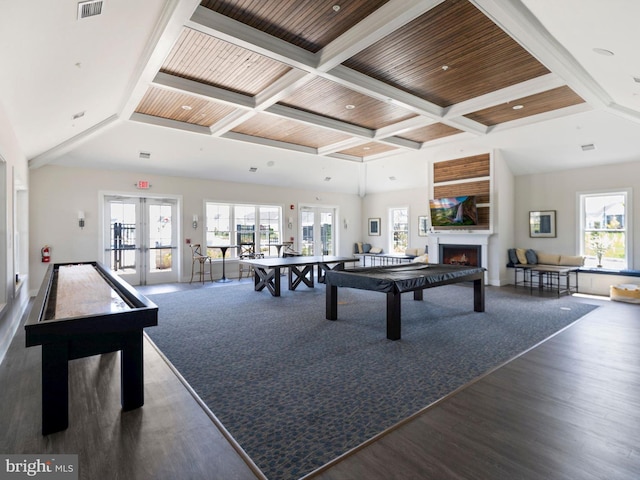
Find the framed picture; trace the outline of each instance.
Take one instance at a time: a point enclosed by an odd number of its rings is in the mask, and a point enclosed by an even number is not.
[[[380,230],[380,225],[381,219],[379,218],[369,218],[368,221],[368,226],[369,224],[368,231],[369,229],[368,234],[371,236],[377,236],[381,235]]]
[[[426,216],[419,216],[418,219],[418,235],[421,236],[428,236],[428,217]]]
[[[551,238],[556,237],[556,210],[549,210],[545,211],[529,211],[529,219],[530,237],[546,237]]]

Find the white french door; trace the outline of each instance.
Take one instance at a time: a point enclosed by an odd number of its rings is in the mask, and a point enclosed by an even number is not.
[[[334,208],[326,207],[300,206],[300,226],[301,250],[303,255],[335,255],[335,218],[336,216]]]
[[[104,196],[104,263],[123,279],[132,285],[141,285],[177,282],[179,278],[178,265],[179,256],[178,247],[178,233],[177,200],[142,197],[116,196]]]

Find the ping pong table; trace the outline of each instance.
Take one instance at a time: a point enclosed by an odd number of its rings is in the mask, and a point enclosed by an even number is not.
[[[317,267],[317,283],[323,283],[327,272],[344,270],[345,264],[359,262],[359,258],[335,256],[294,256],[292,257],[275,257],[268,258],[239,260],[244,264],[251,265],[254,270],[255,291],[261,291],[266,287],[273,296],[280,297],[281,289],[281,272],[283,268],[288,268],[288,290],[295,290],[302,282],[310,288],[314,288],[314,267]]]
[[[473,280],[474,300],[474,312],[484,312],[484,268],[454,265],[415,263],[375,267],[365,267],[339,271],[326,271],[326,319],[331,320],[337,320],[338,287],[345,287],[382,292],[387,294],[387,338],[391,340],[397,340],[401,338],[401,294],[407,292],[414,292],[414,300],[423,300],[423,289]]]

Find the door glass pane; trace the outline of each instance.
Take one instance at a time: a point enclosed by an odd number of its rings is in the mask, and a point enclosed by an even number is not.
[[[116,272],[127,273],[135,273],[137,267],[136,262],[136,203],[120,201],[112,201],[110,204],[110,247],[111,251],[110,260],[110,268]]]
[[[254,206],[236,206],[234,210],[235,215],[236,235],[236,245],[240,245],[255,244],[255,212],[256,210]],[[237,256],[237,249],[231,249],[229,252],[229,256]]]
[[[321,224],[320,229],[321,233],[322,255],[333,255],[333,214],[329,212],[321,212],[320,217]]]
[[[172,264],[172,240],[173,236],[172,227],[172,205],[160,205],[150,204],[149,209],[149,267],[150,271],[171,270]]]
[[[260,250],[269,256],[271,253],[269,245],[272,244],[280,244],[282,240],[280,232],[280,208],[276,207],[259,207],[260,219]]]
[[[314,255],[314,211],[307,211],[303,210],[301,213],[302,239],[302,255]]]

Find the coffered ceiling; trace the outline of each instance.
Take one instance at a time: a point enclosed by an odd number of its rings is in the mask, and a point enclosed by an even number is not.
[[[467,0],[361,0],[339,1],[300,0],[260,2],[245,0],[203,0],[184,23],[176,39],[132,115],[130,119],[185,130],[361,162],[405,152],[419,150],[433,142],[465,135],[486,135],[490,128],[541,115],[567,115],[587,107],[583,98]]]
[[[5,74],[0,77],[0,102],[33,169],[48,164],[94,166],[272,184],[330,187],[326,178],[351,177],[335,189],[363,193],[374,169],[400,181],[385,188],[407,188],[416,180],[398,172],[409,160],[430,161],[438,151],[451,155],[470,147],[502,149],[515,174],[640,159],[640,62],[632,46],[640,2],[615,2],[611,9],[598,0],[227,0],[103,0],[101,14],[79,20],[76,0],[39,1],[35,10],[20,0],[0,2],[0,56]],[[270,179],[249,175],[265,158],[282,169]],[[580,148],[582,143],[596,143],[598,148],[586,158]]]

